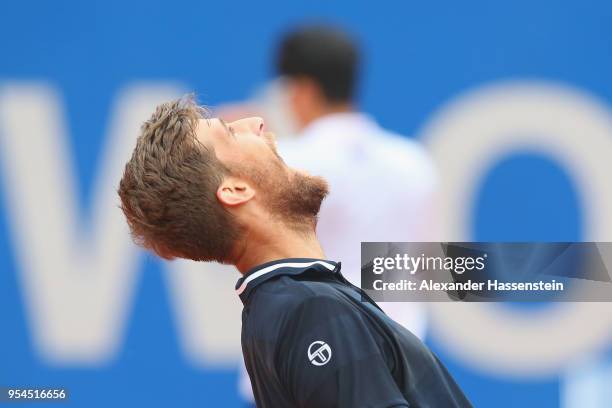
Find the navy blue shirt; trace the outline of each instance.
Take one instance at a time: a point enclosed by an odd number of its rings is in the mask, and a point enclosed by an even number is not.
[[[316,259],[294,258],[266,263],[251,270],[237,282],[236,289],[244,305],[242,317],[242,350],[258,407],[471,407],[470,403],[437,357],[414,335],[384,314],[367,296],[362,302],[362,291],[348,282],[340,272],[340,263]]]

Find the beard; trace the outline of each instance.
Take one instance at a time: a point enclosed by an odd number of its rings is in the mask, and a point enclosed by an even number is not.
[[[302,226],[315,228],[316,226],[321,205],[323,201],[329,192],[328,182],[321,177],[308,175],[300,172],[294,171],[290,176],[277,185],[275,193],[271,195],[271,199],[269,204],[270,208],[278,214],[281,219],[289,225],[294,227],[298,227]]]
[[[272,215],[276,219],[295,230],[307,230],[316,228],[318,216],[323,201],[329,192],[328,182],[321,177],[309,175],[289,168],[278,155],[279,160],[262,169],[253,166],[243,167],[238,171],[241,175],[252,181],[260,193],[258,198],[262,204]]]

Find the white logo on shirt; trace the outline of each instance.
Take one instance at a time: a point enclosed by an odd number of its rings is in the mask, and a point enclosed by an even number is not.
[[[332,355],[332,351],[330,346],[326,343],[322,341],[315,341],[311,343],[308,349],[308,357],[311,363],[316,366],[322,366],[328,363],[331,359]]]

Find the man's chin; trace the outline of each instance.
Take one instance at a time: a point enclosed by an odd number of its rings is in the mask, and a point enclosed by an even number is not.
[[[293,174],[293,179],[289,182],[288,189],[284,191],[281,208],[285,211],[282,211],[286,216],[294,221],[299,220],[312,219],[315,223],[322,202],[329,192],[329,187],[327,181],[323,178],[319,176],[311,176],[308,172],[296,170]]]
[[[301,180],[301,184],[306,187],[304,190],[308,191],[312,194],[321,196],[321,200],[328,195],[329,191],[329,185],[326,179],[322,177],[317,175],[313,175],[306,170],[299,169],[295,172]]]
[[[327,195],[329,192],[329,185],[326,179],[320,176],[313,175],[308,171],[304,169],[293,169],[295,176],[304,180],[308,180],[307,184],[309,184],[312,186],[317,186],[318,189],[324,191],[324,195]]]

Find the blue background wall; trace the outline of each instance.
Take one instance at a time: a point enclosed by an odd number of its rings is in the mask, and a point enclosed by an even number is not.
[[[209,105],[247,98],[255,87],[272,76],[270,60],[279,34],[295,23],[320,19],[345,26],[362,41],[368,62],[363,78],[360,104],[386,127],[412,136],[440,105],[467,89],[498,80],[547,78],[580,87],[608,102],[612,101],[612,5],[608,2],[517,1],[509,3],[482,1],[456,2],[340,2],[318,1],[282,2],[212,2],[179,0],[166,4],[154,1],[56,2],[5,2],[0,5],[0,82],[19,80],[46,80],[61,90],[67,117],[69,143],[78,184],[80,214],[76,215],[86,224],[90,207],[91,189],[105,135],[111,103],[119,88],[138,80],[176,80],[187,84]],[[0,385],[64,385],[73,391],[73,406],[106,407],[116,403],[128,406],[172,406],[177,400],[189,406],[238,406],[235,369],[203,369],[192,365],[179,353],[174,322],[168,306],[167,293],[157,260],[145,256],[133,306],[128,315],[127,337],[116,360],[97,368],[48,365],[36,355],[26,320],[24,301],[17,277],[19,270],[8,224],[4,192],[0,188]],[[553,161],[535,154],[520,153],[500,163],[488,174],[475,204],[474,240],[579,240],[584,238],[580,202],[568,176]],[[561,403],[561,382],[559,376],[538,380],[492,376],[457,362],[433,341],[430,345],[443,357],[476,406],[525,406],[518,401],[529,401],[528,406],[555,407]]]

